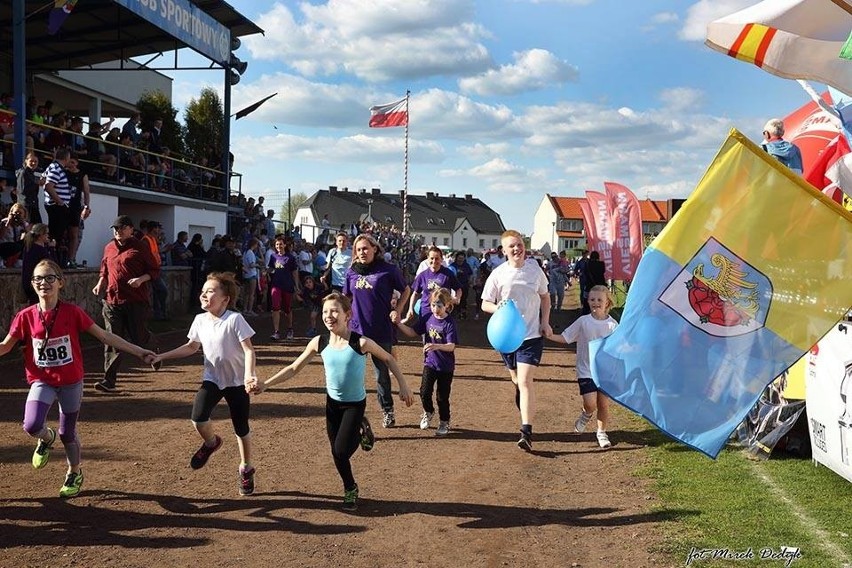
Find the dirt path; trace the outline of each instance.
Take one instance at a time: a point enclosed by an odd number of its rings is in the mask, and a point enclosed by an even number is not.
[[[538,404],[534,454],[527,454],[516,448],[518,421],[512,386],[496,354],[483,343],[485,322],[460,322],[465,348],[460,348],[452,395],[453,432],[444,440],[418,428],[421,408],[397,406],[397,428],[376,430],[379,439],[372,453],[357,452],[352,464],[363,496],[357,514],[339,511],[342,490],[331,460],[324,428],[324,392],[320,364],[313,364],[296,379],[256,398],[252,404],[252,424],[256,449],[257,493],[249,498],[237,494],[238,452],[223,403],[213,415],[226,443],[203,470],[192,471],[187,464],[199,441],[188,420],[201,369],[199,357],[153,372],[140,368],[121,375],[122,394],[105,396],[92,388],[102,361],[97,349],[87,352],[85,397],[81,417],[85,483],[81,496],[64,502],[56,496],[65,470],[63,450],[58,445],[47,467],[37,472],[29,464],[34,444],[19,428],[26,394],[20,360],[0,363],[0,545],[3,549],[0,566],[112,566],[116,567],[205,566],[488,567],[518,566],[655,567],[668,565],[654,550],[666,513],[653,512],[655,501],[645,481],[631,474],[643,461],[642,439],[613,425],[613,449],[599,451],[593,433],[573,434],[570,427],[579,408],[572,353],[548,346],[536,383]],[[273,345],[268,342],[269,316],[252,321],[258,331],[259,376],[266,377],[299,354],[305,340]],[[399,345],[397,355],[413,389],[419,386],[422,356],[416,343]],[[381,422],[372,378],[368,382],[368,415],[375,426]]]

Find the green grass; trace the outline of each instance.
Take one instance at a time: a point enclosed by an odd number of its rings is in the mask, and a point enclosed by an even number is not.
[[[672,521],[663,525],[664,541],[661,552],[669,556],[673,565],[684,565],[691,549],[727,549],[740,552],[752,548],[754,559],[729,561],[717,559],[696,560],[690,565],[719,567],[751,565],[784,566],[784,561],[760,560],[760,550],[768,547],[778,551],[782,546],[799,547],[804,556],[791,564],[794,568],[840,567],[844,565],[843,558],[852,558],[852,524],[849,520],[849,505],[852,494],[852,484],[825,467],[814,467],[809,459],[773,459],[758,462],[747,459],[739,446],[729,445],[715,461],[670,439],[640,419],[619,410],[619,421],[647,441],[649,462],[635,474],[651,479],[660,501],[659,510],[673,512]],[[797,508],[813,521],[822,534],[806,526],[793,511]],[[765,475],[793,503],[789,503],[760,478]],[[843,554],[832,553],[830,543]]]

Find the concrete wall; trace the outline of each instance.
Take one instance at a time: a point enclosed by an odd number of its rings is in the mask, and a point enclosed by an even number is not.
[[[103,324],[100,300],[91,293],[98,279],[98,268],[65,271],[65,279],[61,297],[63,301],[73,303],[83,308],[99,325]],[[5,338],[13,317],[25,304],[21,283],[21,271],[17,269],[1,269],[0,274],[0,298],[4,298],[0,305],[0,330]],[[167,313],[171,315],[184,315],[189,311],[191,290],[191,282],[190,267],[164,267],[162,273],[169,290]],[[194,306],[198,302],[193,298]]]

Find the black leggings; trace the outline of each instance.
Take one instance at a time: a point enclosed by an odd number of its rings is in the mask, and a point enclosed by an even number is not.
[[[209,422],[212,411],[220,400],[224,397],[228,405],[235,434],[241,438],[251,433],[248,422],[250,411],[250,401],[249,396],[244,387],[228,387],[221,391],[215,383],[209,381],[202,381],[202,385],[196,394],[192,411],[191,420],[196,423]]]
[[[422,405],[425,412],[432,414],[435,409],[432,399],[433,391],[437,382],[437,397],[436,395],[440,421],[450,422],[450,397],[453,374],[452,372],[443,372],[424,366],[421,382],[420,393]]]
[[[356,484],[352,472],[350,460],[360,444],[360,430],[366,407],[366,398],[357,402],[343,402],[335,400],[327,395],[326,416],[327,433],[331,447],[333,460],[344,485],[344,490],[352,490]]]

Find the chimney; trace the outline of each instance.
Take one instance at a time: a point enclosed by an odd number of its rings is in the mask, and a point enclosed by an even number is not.
[[[366,194],[367,192],[368,191],[364,188],[360,188],[362,189],[359,189],[359,193],[362,194]]]
[[[348,187],[343,187],[343,192],[347,192],[348,194]]]
[[[449,194],[449,198],[455,199],[456,197],[456,195],[454,194]]]
[[[376,196],[381,194],[381,192],[380,188],[372,188],[371,191],[372,195]]]
[[[404,199],[405,195],[405,191],[404,190],[400,190],[398,193],[400,199]]]
[[[464,199],[469,202],[473,200],[473,198],[472,194],[465,194]]]
[[[338,189],[337,186],[328,186],[329,193],[332,194],[336,194]]]
[[[436,195],[434,192],[427,192],[426,195],[427,199],[434,199]]]

